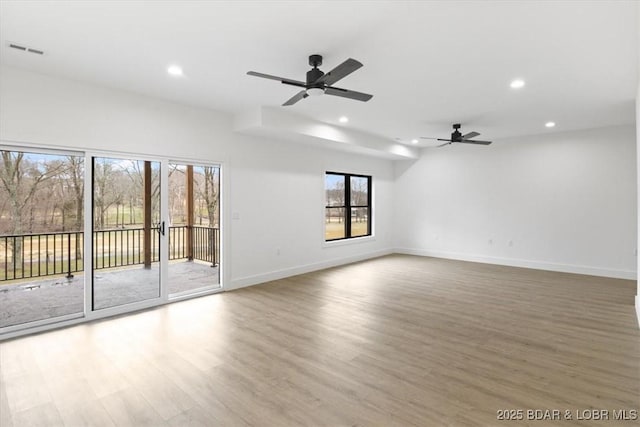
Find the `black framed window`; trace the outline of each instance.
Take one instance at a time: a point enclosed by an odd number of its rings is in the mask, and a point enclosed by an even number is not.
[[[325,241],[332,241],[372,235],[372,211],[371,207],[372,181],[371,176],[333,172],[326,172],[325,177]]]

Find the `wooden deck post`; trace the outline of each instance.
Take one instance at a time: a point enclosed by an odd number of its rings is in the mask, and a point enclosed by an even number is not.
[[[187,221],[187,256],[188,260],[193,260],[194,254],[194,243],[193,234],[194,214],[194,173],[192,165],[187,165],[186,182]]]
[[[152,238],[151,233],[152,205],[151,201],[152,195],[152,180],[151,161],[144,161],[144,267],[150,270],[152,261],[151,253]]]

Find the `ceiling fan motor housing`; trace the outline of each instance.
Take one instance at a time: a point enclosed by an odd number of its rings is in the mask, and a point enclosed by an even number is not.
[[[460,142],[462,139],[462,135],[459,131],[461,124],[453,124],[454,131],[451,135],[451,140],[454,142]]]
[[[313,82],[314,82],[325,74],[323,72],[317,68],[314,68],[307,72],[306,77],[306,81],[307,85],[311,85],[313,88]],[[318,87],[322,87],[322,83],[316,86]]]
[[[316,67],[322,66],[322,56],[317,54],[309,55],[309,63],[313,68],[307,72],[306,77],[306,82],[309,87],[313,87],[322,88],[323,86],[322,84],[316,85],[312,85],[313,81],[314,82],[324,75],[324,73]]]

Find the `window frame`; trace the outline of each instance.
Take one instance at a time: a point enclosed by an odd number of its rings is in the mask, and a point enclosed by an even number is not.
[[[373,178],[371,175],[330,171],[325,171],[324,178],[324,198],[325,202],[324,211],[324,237],[324,242],[327,243],[345,241],[355,239],[367,238],[373,236],[373,208],[372,204],[373,198],[372,194]],[[334,175],[342,177],[345,183],[344,194],[344,205],[332,206],[327,203],[326,193],[327,189],[326,184],[327,175]],[[343,209],[344,237],[327,239],[326,234],[326,213],[328,209]],[[367,205],[352,205],[351,194],[351,177],[358,178],[363,178],[367,179]],[[367,208],[367,234],[352,236],[352,217],[351,213],[354,208]]]

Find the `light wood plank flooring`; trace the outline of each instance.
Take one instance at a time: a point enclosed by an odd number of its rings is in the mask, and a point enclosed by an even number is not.
[[[496,420],[498,409],[556,409],[565,410],[640,410],[640,336],[634,310],[635,282],[421,257],[394,255],[174,304],[151,310],[0,343],[0,426],[257,426],[348,426],[361,425],[474,426],[509,425],[513,422]],[[522,421],[517,425],[611,425],[612,421]],[[625,421],[614,425],[637,425],[638,421]]]

